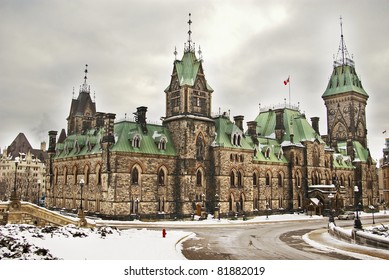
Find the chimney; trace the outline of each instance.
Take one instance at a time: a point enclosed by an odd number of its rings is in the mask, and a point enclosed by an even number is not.
[[[135,113],[134,113],[136,120],[137,123],[141,125],[142,130],[144,134],[147,134],[146,117],[147,107],[143,106],[137,108],[137,112]]]
[[[56,139],[57,131],[50,131],[48,132],[49,138],[49,146],[48,151],[47,149],[48,154],[55,154],[56,150],[55,152],[56,144]]]
[[[256,136],[257,135],[256,131],[257,123],[256,121],[249,121],[248,123],[247,121],[248,132],[247,130],[248,134],[248,135],[252,136]]]
[[[104,143],[115,143],[114,132],[114,122],[116,115],[117,114],[110,113],[106,113],[104,116],[104,128],[105,130],[104,135],[102,141]]]
[[[276,115],[276,119],[275,132],[276,138],[279,142],[282,141],[285,132],[284,119],[284,113],[283,109],[280,109],[275,111]]]
[[[311,119],[312,127],[318,135],[320,135],[319,126],[319,117],[312,117]]]
[[[104,127],[104,116],[105,114],[101,112],[97,112],[95,116],[95,123],[96,121],[95,126],[96,128],[100,128]]]
[[[41,142],[41,149],[42,151],[46,151],[46,142],[42,141],[44,142]]]
[[[234,121],[236,126],[243,132],[243,124],[244,116],[238,115],[240,116],[234,116]]]

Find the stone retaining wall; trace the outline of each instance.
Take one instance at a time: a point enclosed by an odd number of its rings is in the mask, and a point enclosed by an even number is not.
[[[366,233],[364,231],[352,229],[351,234],[347,232],[342,227],[338,227],[331,223],[328,229],[329,234],[338,239],[350,243],[377,248],[380,249],[384,249],[389,250],[389,238],[386,238]]]

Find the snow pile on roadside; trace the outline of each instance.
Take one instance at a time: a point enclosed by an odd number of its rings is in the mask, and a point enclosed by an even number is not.
[[[142,229],[119,230],[112,227],[104,227],[97,229],[93,229],[79,228],[73,225],[61,227],[50,227],[40,228],[30,225],[6,225],[0,227],[0,259],[14,259],[37,260],[57,259],[74,260],[120,260],[124,259],[139,260],[169,260],[185,259],[181,252],[180,246],[176,246],[179,241],[191,233],[180,231],[168,231],[166,238],[163,238],[161,232],[157,231]]]

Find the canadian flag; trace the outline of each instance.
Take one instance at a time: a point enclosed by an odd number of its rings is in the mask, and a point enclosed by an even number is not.
[[[284,81],[284,85],[287,85],[290,81],[290,77],[289,77],[285,80]]]

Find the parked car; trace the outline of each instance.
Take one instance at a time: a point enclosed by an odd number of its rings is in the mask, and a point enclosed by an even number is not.
[[[355,219],[355,213],[351,211],[347,211],[343,213],[338,215],[338,219],[341,220],[351,220]]]

